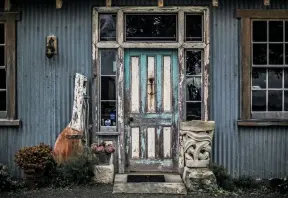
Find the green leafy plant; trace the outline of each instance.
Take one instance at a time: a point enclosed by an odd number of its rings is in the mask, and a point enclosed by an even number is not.
[[[216,178],[218,186],[224,189],[225,190],[233,191],[235,189],[235,185],[233,180],[231,176],[229,175],[224,167],[220,165],[214,164],[212,164],[211,167],[210,167],[214,174]]]
[[[27,174],[39,173],[44,171],[47,165],[47,163],[53,159],[52,153],[52,149],[50,146],[43,143],[40,143],[40,144],[36,146],[26,147],[23,148],[18,151],[15,155],[15,161],[18,166]]]
[[[3,192],[13,190],[17,188],[21,187],[21,183],[19,181],[12,179],[12,177],[9,172],[7,166],[4,165],[0,163],[0,192]]]
[[[260,187],[260,183],[255,180],[254,178],[247,176],[243,176],[239,177],[240,178],[234,180],[235,186],[239,188],[246,189],[253,189],[258,188]]]

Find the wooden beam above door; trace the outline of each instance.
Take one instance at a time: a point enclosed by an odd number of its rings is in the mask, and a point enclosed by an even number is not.
[[[214,7],[218,7],[218,0],[212,0],[212,3]]]
[[[5,0],[5,6],[4,4],[5,8],[5,11],[10,11],[11,9],[11,0]]]
[[[56,9],[61,9],[63,5],[63,0],[56,0]]]

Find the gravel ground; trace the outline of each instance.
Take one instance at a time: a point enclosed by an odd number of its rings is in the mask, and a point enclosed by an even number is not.
[[[239,191],[238,193],[226,193],[222,191],[219,191],[215,193],[203,193],[205,192],[190,193],[186,196],[174,195],[160,195],[152,194],[154,195],[144,194],[112,194],[112,185],[94,185],[92,186],[80,186],[74,187],[70,189],[64,188],[54,189],[48,188],[32,191],[22,191],[0,194],[0,198],[93,198],[136,198],[144,198],[148,197],[163,198],[177,197],[186,198],[215,197],[241,197],[245,198],[256,197],[275,198],[279,197],[288,198],[288,194],[286,195],[281,195],[277,193],[273,193],[267,190],[268,189],[255,190],[248,192]]]

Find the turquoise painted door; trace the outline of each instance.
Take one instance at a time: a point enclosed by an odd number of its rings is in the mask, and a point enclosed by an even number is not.
[[[177,128],[178,120],[178,67],[177,50],[157,50],[153,49],[141,50],[131,49],[125,51],[125,57],[124,61],[125,67],[124,71],[125,75],[125,102],[124,100],[126,151],[127,171],[176,171],[177,163],[176,157],[178,142],[178,132]]]

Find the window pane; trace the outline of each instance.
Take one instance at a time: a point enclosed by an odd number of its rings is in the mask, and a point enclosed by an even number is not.
[[[266,87],[266,69],[260,68],[253,68],[252,73],[252,83],[253,89],[265,89]]]
[[[0,46],[0,66],[5,66],[5,57],[4,59],[5,55],[4,46]]]
[[[116,50],[106,49],[108,50],[101,50],[101,75],[116,75],[117,68],[116,61]]]
[[[105,76],[103,77],[102,75],[101,80],[101,100],[116,100],[116,90],[115,81],[115,77]]]
[[[116,102],[101,102],[101,126],[116,126]]]
[[[282,83],[283,70],[278,68],[274,69],[269,69],[268,72],[268,87],[271,88],[282,88],[282,85],[283,81]]]
[[[186,15],[186,41],[202,41],[202,31],[203,33],[202,26],[202,19],[203,19],[202,15]]]
[[[253,44],[253,64],[256,65],[266,65],[267,63],[267,44]]]
[[[271,91],[268,91],[268,111],[282,111],[282,93],[283,93],[281,89],[281,91],[277,91],[273,90],[274,91],[269,90]]]
[[[256,90],[258,91],[252,91],[252,111],[266,111],[266,91],[260,91]]]
[[[284,88],[288,88],[288,69],[286,69],[288,68],[284,69],[284,74],[285,72],[284,79]]]
[[[283,21],[269,21],[269,41],[272,42],[283,42]]]
[[[162,15],[156,14],[150,15],[144,14],[134,15],[126,15],[126,40],[129,41],[149,41],[147,40],[154,41],[176,41],[176,30],[177,24],[176,15]]]
[[[186,119],[189,120],[201,120],[201,102],[195,102],[197,103],[192,102],[194,103],[186,103],[187,107],[186,105],[187,109],[186,107],[187,111],[187,115]]]
[[[284,110],[287,111],[288,111],[288,91],[284,91]]]
[[[0,24],[0,44],[4,44],[5,42],[5,33],[4,24]]]
[[[6,89],[6,74],[5,69],[0,69],[0,89]]]
[[[269,44],[269,64],[274,65],[283,65],[284,53],[283,54],[284,46],[283,44]]]
[[[285,41],[288,42],[288,21],[285,21]]]
[[[267,22],[265,21],[253,21],[253,41],[256,42],[266,42],[267,40]]]
[[[100,14],[99,19],[100,17],[100,41],[115,41],[116,39],[116,15],[114,14]]]
[[[201,101],[201,77],[187,77],[186,80],[187,83],[186,88],[186,100],[189,101]]]
[[[201,51],[187,51],[186,54],[186,75],[200,75],[201,73]]]
[[[6,92],[4,91],[0,91],[0,111],[6,111]]]

